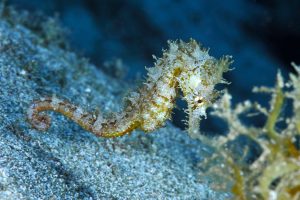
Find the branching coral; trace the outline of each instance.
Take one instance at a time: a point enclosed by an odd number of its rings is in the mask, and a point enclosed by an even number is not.
[[[105,118],[101,115],[86,112],[81,108],[70,103],[59,99],[55,97],[45,98],[34,102],[28,110],[28,118],[33,127],[40,130],[45,130],[49,128],[50,124],[50,118],[45,115],[41,115],[40,112],[49,110],[58,112],[73,120],[82,127],[98,136],[105,137],[117,137],[128,133],[137,128],[147,131],[152,131],[162,126],[170,116],[175,104],[175,99],[178,95],[178,87],[182,91],[184,100],[186,100],[188,105],[188,114],[189,118],[188,125],[188,131],[192,137],[198,134],[200,117],[206,116],[206,108],[212,104],[219,92],[215,90],[215,85],[219,83],[226,83],[222,78],[222,73],[228,71],[231,62],[228,56],[218,60],[209,55],[207,50],[201,47],[196,41],[191,39],[188,43],[181,41],[177,42],[169,42],[169,49],[163,52],[163,57],[156,60],[154,67],[148,69],[148,78],[144,86],[136,92],[131,93],[125,100],[125,106],[124,111],[113,115],[114,117]]]
[[[259,104],[248,101],[238,104],[235,108],[232,108],[231,101],[231,95],[226,92],[218,103],[214,104],[214,110],[212,114],[225,120],[229,126],[229,132],[227,135],[214,140],[213,145],[217,149],[215,154],[211,158],[206,160],[202,166],[205,170],[205,174],[223,175],[227,180],[231,180],[232,184],[231,189],[236,198],[240,200],[251,199],[274,199],[285,200],[289,199],[300,200],[300,149],[299,151],[300,127],[300,66],[293,65],[297,74],[290,74],[290,79],[286,84],[280,72],[277,76],[276,86],[273,88],[262,87],[258,88],[254,88],[254,92],[270,93],[272,96],[269,108],[265,108]],[[229,144],[241,136],[246,137],[262,149],[255,159],[245,164],[245,157],[254,149],[244,148],[241,156],[236,155],[240,152],[235,152],[231,149]],[[240,115],[248,112],[252,110],[264,115],[267,119],[263,127],[247,126],[241,122]],[[292,117],[284,119],[280,116],[284,111],[284,104],[287,104],[290,98],[292,101]],[[276,126],[280,122],[286,122],[286,128]],[[220,165],[213,165],[217,159]]]

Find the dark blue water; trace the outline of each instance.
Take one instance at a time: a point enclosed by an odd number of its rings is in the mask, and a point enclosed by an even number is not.
[[[296,0],[287,1],[277,0],[258,1],[250,0],[229,0],[225,1],[213,0],[161,0],[157,1],[149,0],[136,1],[132,0],[75,0],[71,1],[63,0],[12,0],[8,3],[21,10],[25,9],[34,12],[40,12],[48,16],[57,16],[62,25],[68,28],[68,39],[72,49],[90,59],[94,63],[108,73],[115,77],[114,69],[103,68],[103,63],[118,58],[122,59],[123,64],[127,67],[126,72],[122,79],[136,84],[138,79],[145,76],[145,66],[151,67],[153,62],[152,55],[161,56],[161,49],[167,47],[167,39],[181,39],[186,40],[192,37],[200,42],[205,46],[210,48],[210,52],[213,56],[232,55],[234,59],[233,70],[225,75],[226,79],[232,84],[228,86],[229,92],[234,96],[233,101],[237,102],[248,99],[260,101],[264,105],[268,105],[268,99],[261,95],[251,93],[252,86],[261,85],[273,86],[278,68],[286,75],[291,70],[290,61],[300,62],[300,53],[299,49],[300,43],[300,1]],[[182,127],[182,111],[175,110],[174,124]],[[213,122],[207,122],[206,128],[210,131],[215,131],[216,126],[212,126]],[[184,102],[179,101],[180,107],[184,107]],[[259,118],[257,123],[261,123]]]

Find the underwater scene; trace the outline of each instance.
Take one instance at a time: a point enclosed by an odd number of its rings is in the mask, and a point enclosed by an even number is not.
[[[252,200],[300,200],[300,0],[264,0],[109,0],[0,0],[0,200],[69,199],[105,199]]]

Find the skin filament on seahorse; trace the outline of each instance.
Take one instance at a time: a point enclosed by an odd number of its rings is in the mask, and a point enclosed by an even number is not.
[[[183,94],[183,98],[187,103],[188,107],[187,111],[188,115],[188,131],[191,136],[195,136],[199,131],[199,124],[202,117],[206,117],[206,108],[209,107],[216,98],[219,92],[215,89],[215,85],[226,82],[222,77],[223,73],[229,70],[229,66],[232,62],[230,56],[226,56],[218,60],[208,54],[208,50],[206,50],[198,44],[195,40],[191,39],[189,42],[177,41],[168,41],[169,49],[163,51],[163,58],[156,59],[154,67],[148,68],[148,77],[145,84],[136,92],[132,92],[125,100],[124,111],[115,114],[111,117],[104,118],[101,114],[97,115],[93,113],[89,113],[67,101],[58,99],[56,96],[46,98],[33,102],[27,112],[29,121],[33,127],[39,130],[44,131],[49,128],[51,121],[49,116],[39,113],[43,111],[52,111],[60,113],[77,123],[86,130],[91,132],[100,137],[105,137],[109,138],[122,136],[138,128],[144,131],[149,132],[163,126],[166,120],[171,118],[171,112],[175,105],[175,100],[178,95],[179,88]]]

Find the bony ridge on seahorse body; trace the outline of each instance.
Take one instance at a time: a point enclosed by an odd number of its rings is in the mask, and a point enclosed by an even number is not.
[[[156,59],[155,66],[148,69],[148,77],[145,84],[136,92],[131,93],[125,100],[124,110],[120,113],[116,114],[112,117],[105,118],[101,115],[96,115],[85,111],[80,107],[74,105],[67,101],[58,99],[56,96],[46,98],[33,102],[27,112],[29,121],[34,128],[43,131],[48,129],[50,125],[50,117],[40,113],[40,112],[49,110],[60,113],[69,118],[78,124],[83,128],[101,137],[117,137],[122,136],[138,128],[144,131],[149,132],[154,130],[164,125],[165,121],[171,117],[171,112],[175,105],[175,100],[178,95],[178,88],[183,92],[183,98],[187,103],[188,107],[187,111],[188,115],[188,131],[191,136],[195,136],[199,130],[199,125],[201,117],[206,117],[206,108],[210,106],[219,93],[214,86],[220,83],[226,83],[222,77],[223,73],[229,70],[229,66],[232,62],[230,56],[226,56],[218,60],[208,54],[208,50],[203,49],[195,40],[191,39],[189,42],[177,41],[168,41],[169,49],[163,51],[163,58]]]

